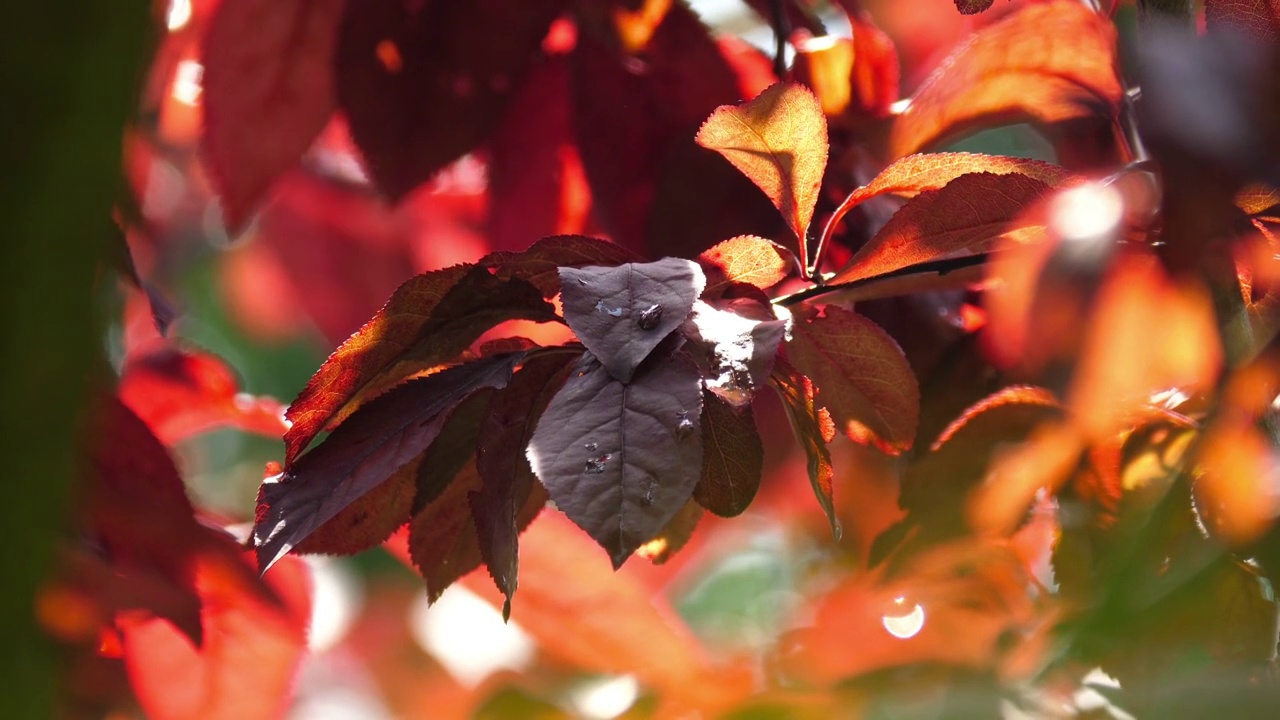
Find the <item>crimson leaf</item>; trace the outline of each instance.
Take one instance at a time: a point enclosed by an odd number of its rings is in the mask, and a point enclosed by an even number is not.
[[[562,298],[566,322],[586,347],[603,365],[612,377],[623,383],[629,382],[639,365],[668,334],[684,322],[705,284],[705,278],[700,267],[692,261],[675,258],[665,258],[652,263],[628,263],[614,267],[561,268]]]
[[[504,387],[523,353],[496,356],[454,367],[407,383],[362,407],[340,426],[322,443],[278,476],[265,480],[261,488],[253,536],[260,566],[263,571],[343,509],[377,487],[430,446],[440,432],[451,410],[479,388]]]
[[[827,516],[834,535],[838,538],[842,532],[840,524],[835,514],[833,491],[834,470],[827,445],[835,436],[835,425],[827,409],[817,405],[815,387],[810,379],[798,371],[783,359],[779,358],[772,373],[771,378],[786,409],[793,431],[807,455],[807,469],[815,496]]]
[[[699,371],[689,359],[678,355],[658,357],[640,369],[631,383],[625,384],[614,378],[589,352],[578,361],[568,380],[541,417],[526,453],[531,466],[560,509],[608,551],[616,569],[641,545],[654,537],[689,499],[699,479],[702,462],[700,416],[702,405]]]

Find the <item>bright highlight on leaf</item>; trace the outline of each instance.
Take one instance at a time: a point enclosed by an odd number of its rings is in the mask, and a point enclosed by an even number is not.
[[[827,137],[826,120],[819,102],[812,92],[800,85],[780,83],[767,89],[755,98],[741,105],[719,107],[707,120],[698,132],[697,141],[702,146],[719,152],[763,191],[780,211],[798,240],[800,258],[808,263],[807,232],[812,219],[827,161]]]

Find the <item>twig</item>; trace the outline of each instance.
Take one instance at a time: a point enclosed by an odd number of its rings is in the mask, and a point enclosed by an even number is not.
[[[865,300],[900,295],[938,288],[940,278],[945,278],[951,283],[979,279],[987,261],[993,257],[993,253],[983,253],[974,255],[924,262],[879,275],[841,283],[817,285],[774,299],[774,305],[790,307],[813,298],[834,293],[841,293],[847,299]]]

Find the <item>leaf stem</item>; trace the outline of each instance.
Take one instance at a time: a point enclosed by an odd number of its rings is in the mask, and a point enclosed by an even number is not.
[[[779,81],[787,79],[786,54],[786,43],[791,31],[789,18],[784,5],[787,0],[771,0],[770,4],[775,40],[774,71]]]

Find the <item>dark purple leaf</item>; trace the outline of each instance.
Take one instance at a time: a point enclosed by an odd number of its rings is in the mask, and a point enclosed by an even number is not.
[[[618,381],[588,352],[575,366],[568,380],[543,413],[526,454],[530,464],[558,507],[608,551],[617,568],[641,545],[651,539],[689,499],[699,479],[702,463],[700,416],[702,407],[701,381],[695,364],[680,355],[658,356],[643,366],[629,385]]]
[[[614,267],[560,268],[565,320],[589,351],[596,356],[614,378],[624,383],[630,381],[637,367],[669,333],[682,324],[705,285],[705,278],[699,266],[692,261],[674,258],[666,258],[652,263],[628,263]]]
[[[763,471],[763,448],[754,420],[751,405],[735,408],[708,389],[704,389],[702,424],[703,458],[702,475],[692,495],[702,507],[719,516],[732,517],[741,514],[750,504],[757,492]]]
[[[323,443],[299,459],[285,472],[264,481],[260,491],[253,538],[260,565],[263,571],[343,509],[375,488],[428,448],[440,433],[451,410],[479,388],[505,386],[523,353],[490,357],[408,382],[362,407],[333,432]]]
[[[786,322],[776,319],[768,308],[747,297],[729,301],[727,310],[717,309],[701,301],[697,302],[683,332],[693,345],[695,355],[706,370],[706,385],[712,392],[735,407],[748,406],[755,390],[767,381],[786,330]]]

